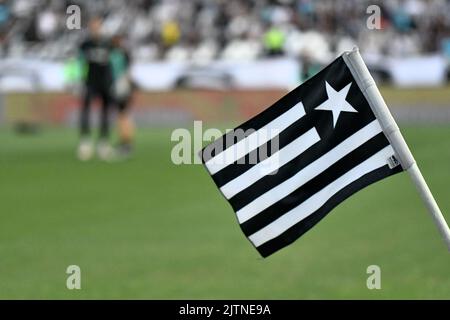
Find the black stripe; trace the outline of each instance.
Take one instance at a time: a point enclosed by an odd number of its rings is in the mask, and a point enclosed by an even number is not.
[[[324,84],[324,79],[328,79],[331,85],[335,82],[348,84],[354,80],[342,57],[338,57],[335,61],[323,69],[313,77],[308,80],[284,96],[269,107],[254,117],[234,129],[235,130],[241,129],[245,132],[249,130],[258,130],[272,121],[293,107],[302,100],[307,114],[321,103],[328,99]],[[216,140],[204,148],[201,153],[201,158],[204,163],[211,159],[215,154],[214,150],[223,151],[232,144],[226,146],[226,140],[235,133],[229,132]],[[349,91],[358,92],[358,100],[367,104],[364,98],[359,98],[363,96],[355,83]],[[358,106],[358,102],[349,100],[352,106]],[[242,138],[235,139],[233,143],[238,143]],[[326,119],[328,122],[331,118],[331,114]],[[371,109],[368,107],[364,109]],[[349,96],[352,94],[349,92]]]
[[[242,224],[241,227],[244,233],[248,236],[256,232],[296,207],[337,179],[390,144],[382,132],[378,134],[339,160],[315,177],[279,201],[273,204]]]
[[[402,170],[401,166],[391,169],[386,165],[365,175],[342,189],[331,198],[319,209],[309,216],[290,228],[282,234],[256,248],[263,257],[267,257],[282,248],[292,243],[304,234],[322,219],[335,207],[340,203],[353,194],[367,186],[391,175],[401,172]]]
[[[236,212],[255,199],[291,177],[311,163],[341,143],[349,137],[346,135],[335,135],[331,133],[316,144],[315,144],[283,166],[279,168],[278,172],[274,175],[268,175],[260,179],[228,200]],[[354,124],[355,129],[353,133],[361,129],[368,124],[364,122]]]

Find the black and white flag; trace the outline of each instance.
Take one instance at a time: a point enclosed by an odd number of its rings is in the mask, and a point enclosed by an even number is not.
[[[317,223],[341,202],[354,193],[372,183],[403,170],[394,151],[364,94],[342,55],[315,76],[292,91],[264,111],[202,149],[202,160],[217,186],[235,211],[242,230],[262,256],[266,257],[293,242]]]

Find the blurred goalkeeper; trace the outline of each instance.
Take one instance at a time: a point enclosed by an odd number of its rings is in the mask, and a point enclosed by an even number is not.
[[[109,40],[101,36],[102,20],[98,16],[89,21],[89,35],[85,41],[80,45],[80,57],[85,67],[85,85],[82,95],[82,107],[80,115],[80,143],[78,149],[78,155],[79,159],[85,161],[91,159],[94,153],[94,145],[91,138],[90,119],[91,102],[97,97],[101,99],[100,123],[99,138],[97,146],[97,153],[99,158],[103,160],[110,160],[114,152],[109,142],[110,124],[109,116],[111,103],[111,90],[113,82],[113,75],[110,60],[112,49],[112,45]]]

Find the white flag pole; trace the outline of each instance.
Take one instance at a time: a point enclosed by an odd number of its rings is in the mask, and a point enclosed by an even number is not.
[[[364,94],[372,110],[379,121],[382,128],[397,155],[402,166],[409,174],[421,197],[446,243],[448,249],[450,252],[450,230],[419,168],[387,106],[365,64],[356,47],[352,51],[343,53],[343,58]]]

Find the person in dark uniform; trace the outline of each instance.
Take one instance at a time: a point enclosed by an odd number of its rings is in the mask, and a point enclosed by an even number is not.
[[[101,102],[99,141],[98,140],[97,150],[99,158],[103,160],[107,160],[112,156],[113,150],[108,141],[110,128],[109,119],[109,111],[111,103],[111,88],[113,81],[112,69],[110,59],[112,45],[109,40],[101,36],[101,32],[102,20],[98,16],[89,21],[89,36],[82,43],[80,47],[80,57],[85,67],[85,80],[82,101],[82,107],[80,115],[80,143],[78,149],[78,156],[80,160],[88,160],[93,157],[94,147],[91,138],[89,115],[90,117],[91,104],[94,98],[99,97]]]
[[[119,144],[116,151],[118,156],[123,157],[127,157],[131,155],[134,136],[134,126],[130,112],[130,103],[135,86],[131,80],[130,70],[131,60],[130,56],[124,44],[124,38],[123,34],[118,34],[113,37],[113,49],[111,55],[111,62],[113,74],[113,81],[114,81],[112,93],[115,105],[117,106],[118,112],[117,120],[118,126]]]

